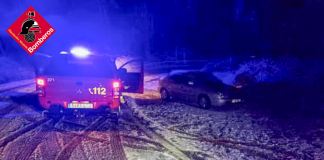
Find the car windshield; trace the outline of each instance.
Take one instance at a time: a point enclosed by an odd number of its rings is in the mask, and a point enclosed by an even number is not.
[[[221,81],[217,78],[211,73],[198,73],[195,75],[195,79],[196,79],[198,83],[202,84],[207,83],[217,83],[219,84],[223,82]]]
[[[67,60],[69,61],[63,60],[54,60],[49,64],[45,70],[44,74],[46,75],[57,76],[80,77],[85,77],[106,78],[112,78],[114,77],[114,73],[112,68],[106,63],[104,63],[100,61],[85,61]]]

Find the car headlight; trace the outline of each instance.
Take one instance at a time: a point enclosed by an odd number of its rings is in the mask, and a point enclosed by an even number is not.
[[[219,92],[218,94],[217,92],[217,95],[219,99],[223,99],[225,97],[224,94]]]
[[[239,89],[243,87],[242,85],[235,86],[237,89]]]
[[[240,99],[232,99],[232,103],[239,103],[243,101]]]

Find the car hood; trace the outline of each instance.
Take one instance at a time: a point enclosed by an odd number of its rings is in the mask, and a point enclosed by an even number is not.
[[[236,88],[236,87],[231,85],[221,84],[209,83],[211,84],[208,84],[204,85],[205,90],[208,92],[213,93],[217,93],[219,92],[229,97],[237,97],[240,89]]]

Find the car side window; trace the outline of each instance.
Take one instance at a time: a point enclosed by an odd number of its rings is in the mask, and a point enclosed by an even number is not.
[[[190,83],[188,82],[191,81],[191,78],[185,75],[182,75],[180,78],[180,79],[179,83],[182,84],[188,85],[186,84]]]
[[[180,79],[180,75],[173,75],[169,77],[168,80],[174,83],[179,83]]]
[[[198,83],[201,85],[208,84],[212,84],[223,85],[222,81],[221,81],[217,78],[215,77],[211,74],[197,74],[195,77],[195,79],[197,82]]]

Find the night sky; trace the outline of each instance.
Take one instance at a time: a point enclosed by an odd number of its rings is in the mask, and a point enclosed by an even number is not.
[[[56,29],[56,33],[40,48],[38,52],[45,52],[56,53],[62,50],[67,50],[74,45],[84,45],[100,53],[108,53],[114,55],[152,55],[164,59],[171,56],[175,56],[175,53],[186,53],[186,59],[201,58],[227,58],[233,56],[248,56],[252,55],[263,56],[277,56],[286,54],[304,58],[323,58],[323,18],[324,13],[322,0],[308,1],[302,0],[294,1],[264,0],[260,1],[256,0],[206,0],[202,1],[194,0],[177,0],[153,1],[141,0],[137,1],[125,0],[106,0],[91,1],[85,0],[74,0],[66,1],[60,0],[50,1],[20,0],[18,1],[0,1],[1,11],[0,39],[5,52],[16,52],[13,54],[24,52],[5,31],[29,6],[33,7]]]

